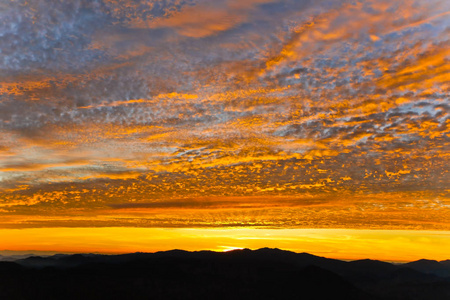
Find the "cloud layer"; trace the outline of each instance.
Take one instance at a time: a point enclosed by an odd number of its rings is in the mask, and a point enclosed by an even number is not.
[[[292,1],[249,0],[207,1],[133,1],[129,0],[77,1],[8,1],[0,5],[0,51],[0,214],[2,227],[83,226],[217,227],[222,226],[450,229],[449,166],[450,141],[449,62],[450,5],[447,1]]]

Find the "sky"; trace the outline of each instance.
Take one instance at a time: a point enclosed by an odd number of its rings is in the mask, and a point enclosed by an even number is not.
[[[0,2],[0,241],[0,250],[19,251],[25,250],[83,252],[159,251],[174,247],[193,250],[269,246],[308,251],[336,257],[373,257],[399,260],[422,256],[443,258],[442,246],[450,244],[450,4],[447,0],[350,1],[276,0],[88,0],[8,0]],[[362,235],[386,246],[378,248]]]

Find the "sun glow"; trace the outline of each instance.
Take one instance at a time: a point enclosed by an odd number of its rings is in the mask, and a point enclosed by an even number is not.
[[[299,252],[306,252],[321,256],[340,259],[363,259],[368,258],[389,261],[410,261],[424,258],[440,260],[447,259],[450,246],[450,232],[446,231],[375,230],[330,229],[253,229],[249,228],[195,229],[139,228],[45,228],[23,229],[0,229],[1,250],[11,250],[15,253],[99,253],[116,254],[134,252],[154,252],[175,249],[182,249],[192,251],[201,250],[228,251],[245,248],[254,249],[266,247],[277,248]]]

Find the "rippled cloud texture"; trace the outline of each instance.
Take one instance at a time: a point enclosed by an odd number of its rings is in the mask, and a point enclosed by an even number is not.
[[[0,8],[0,228],[61,226],[206,227],[327,228],[361,228],[450,230],[450,2],[445,0],[391,1],[234,0],[220,1],[171,0],[164,1],[104,0],[19,1],[5,0]]]

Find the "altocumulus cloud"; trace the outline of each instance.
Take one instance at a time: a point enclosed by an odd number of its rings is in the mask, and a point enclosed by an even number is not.
[[[0,43],[0,176],[2,225],[7,227],[83,224],[91,226],[220,226],[426,228],[448,229],[449,139],[449,45],[448,34],[450,7],[449,1],[272,1],[268,0],[218,1],[38,1],[6,1],[1,4]]]

